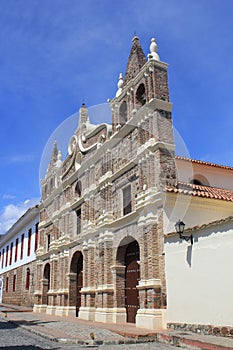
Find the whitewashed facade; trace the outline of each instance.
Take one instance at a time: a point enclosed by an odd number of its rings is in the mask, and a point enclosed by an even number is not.
[[[0,277],[2,286],[1,291],[2,295],[0,295],[2,302],[23,305],[33,305],[34,279],[34,268],[36,256],[36,252],[39,242],[38,232],[39,216],[39,210],[37,205],[35,207],[28,209],[26,213],[0,238]]]

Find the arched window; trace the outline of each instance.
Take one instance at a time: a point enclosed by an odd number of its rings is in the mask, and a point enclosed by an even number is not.
[[[201,174],[197,174],[198,173],[194,174],[194,175],[191,181],[189,182],[192,184],[202,186],[210,186],[210,184],[206,177],[203,175]]]
[[[136,95],[136,103],[138,107],[139,107],[143,106],[146,102],[146,96],[145,87],[143,83],[141,84],[140,84],[137,90]]]
[[[27,268],[26,273],[26,285],[25,286],[26,290],[29,290],[30,282],[30,270],[31,269]]]
[[[190,181],[191,184],[200,185],[200,186],[203,185],[202,182],[196,179],[194,179]]]
[[[126,123],[127,121],[127,105],[126,101],[123,101],[121,105],[120,106],[119,110],[120,122],[121,125]]]
[[[78,196],[81,196],[82,190],[82,184],[80,180],[79,180],[76,185],[75,187],[75,191]]]

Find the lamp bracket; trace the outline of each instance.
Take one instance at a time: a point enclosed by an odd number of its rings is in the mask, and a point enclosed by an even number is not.
[[[190,240],[192,246],[193,244],[193,235],[187,236],[185,236],[181,234],[178,235],[181,237],[179,238],[188,242]]]

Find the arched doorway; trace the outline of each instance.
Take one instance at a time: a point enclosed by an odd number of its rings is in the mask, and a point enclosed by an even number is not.
[[[77,251],[73,255],[70,267],[70,273],[73,274],[73,278],[70,278],[69,295],[69,305],[71,306],[75,306],[76,308],[76,316],[78,316],[79,310],[81,306],[81,294],[80,292],[83,286],[83,256],[81,252]]]
[[[140,257],[139,250],[139,246],[137,241],[133,241],[127,246],[125,256],[125,267],[126,265],[125,274],[125,304],[127,315],[127,322],[132,323],[136,323],[136,315],[139,308],[139,293],[137,287],[138,283],[140,279],[140,268],[139,263]]]
[[[127,236],[121,241],[119,246],[117,250],[116,263],[117,267],[116,276],[116,299],[117,303],[116,306],[120,308],[125,307],[126,311],[126,321],[130,323],[136,323],[136,315],[139,308],[139,293],[137,287],[139,283],[140,277],[140,268],[139,264],[140,256],[139,245],[137,241],[131,236]]]
[[[47,263],[44,268],[43,281],[43,290],[42,299],[42,303],[48,305],[48,292],[50,288],[50,265],[51,264]]]

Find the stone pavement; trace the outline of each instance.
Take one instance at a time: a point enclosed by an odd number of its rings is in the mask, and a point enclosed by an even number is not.
[[[221,337],[197,334],[186,332],[169,330],[161,331],[151,331],[147,329],[137,328],[132,324],[106,324],[81,320],[74,317],[63,317],[32,312],[32,310],[16,306],[0,304],[0,317],[1,317],[33,333],[41,336],[47,339],[61,343],[89,345],[95,345],[132,344],[137,343],[158,341],[167,344],[188,349],[199,349],[212,350],[217,349],[226,350],[233,349],[233,338]]]

